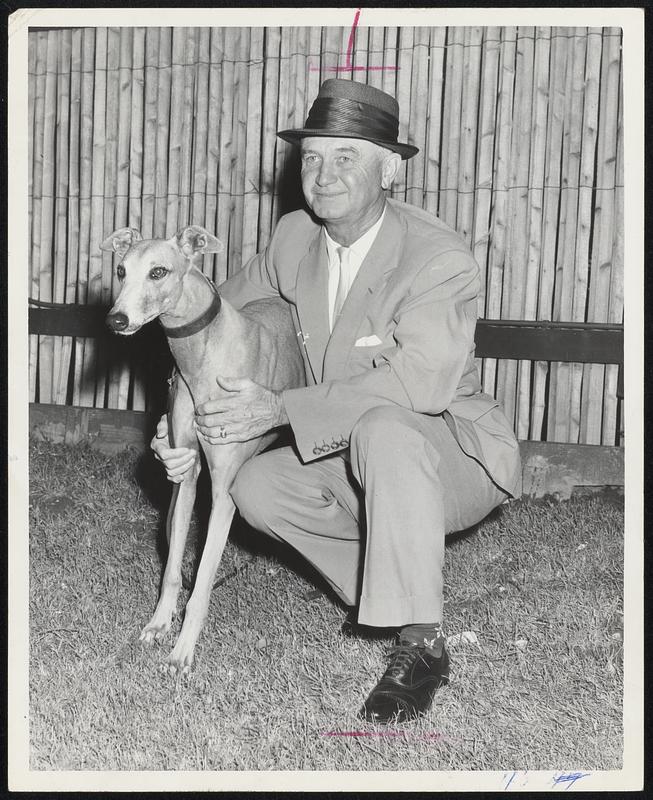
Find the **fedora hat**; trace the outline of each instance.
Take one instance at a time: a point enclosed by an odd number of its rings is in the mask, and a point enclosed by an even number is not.
[[[315,136],[351,138],[368,140],[400,154],[403,160],[409,158],[418,153],[418,148],[409,144],[399,143],[397,139],[399,127],[399,108],[396,99],[390,95],[369,85],[351,80],[333,78],[325,80],[321,86],[318,95],[310,109],[304,128],[279,131],[277,135],[284,140],[293,143],[298,143],[302,138]]]

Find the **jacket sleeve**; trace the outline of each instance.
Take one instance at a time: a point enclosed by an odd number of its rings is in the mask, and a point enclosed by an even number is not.
[[[447,408],[456,395],[459,382],[474,346],[474,334],[477,312],[476,301],[479,287],[478,268],[470,253],[453,250],[439,255],[427,263],[419,272],[395,312],[394,345],[379,352],[374,359],[374,367],[355,375],[304,388],[286,390],[283,394],[285,407],[301,457],[306,462],[347,446],[354,425],[367,410],[381,405],[397,405],[425,414],[439,414]]]
[[[265,249],[251,258],[242,268],[218,287],[219,294],[235,308],[240,309],[249,302],[279,296],[279,288],[277,275],[273,267],[273,260],[280,229],[284,227],[283,217],[279,222],[270,241]]]

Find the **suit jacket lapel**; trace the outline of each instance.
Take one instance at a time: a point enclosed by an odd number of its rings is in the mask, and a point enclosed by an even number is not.
[[[396,212],[387,203],[385,218],[380,229],[353,282],[342,309],[341,314],[328,342],[324,359],[324,377],[330,379],[340,374],[345,365],[359,328],[372,295],[387,273],[393,271],[398,265],[403,243],[403,227]]]
[[[297,311],[301,326],[301,336],[316,383],[321,382],[322,378],[325,351],[329,337],[328,302],[328,260],[325,237],[319,228],[307,253],[301,261],[298,268],[296,291]]]

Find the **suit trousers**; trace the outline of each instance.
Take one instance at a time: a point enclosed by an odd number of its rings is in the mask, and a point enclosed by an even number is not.
[[[349,448],[304,464],[291,446],[259,454],[242,466],[230,491],[242,517],[253,527],[294,547],[319,571],[347,605],[359,605],[358,622],[364,625],[395,628],[409,624],[443,622],[443,573],[445,533],[472,527],[509,496],[490,480],[484,468],[461,449],[443,417],[429,417],[397,406],[372,408],[360,418],[351,435]]]

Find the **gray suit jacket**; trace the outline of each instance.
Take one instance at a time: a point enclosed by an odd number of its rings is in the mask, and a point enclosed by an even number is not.
[[[303,209],[281,218],[267,247],[220,287],[221,296],[238,308],[255,299],[280,295],[289,303],[304,358],[307,387],[284,391],[284,402],[299,452],[305,463],[346,447],[353,427],[365,411],[376,406],[395,404],[430,416],[443,415],[463,450],[481,463],[495,483],[514,497],[521,492],[521,472],[517,440],[496,400],[482,392],[473,354],[480,271],[465,243],[455,232],[431,214],[401,201],[388,200],[385,220],[352,285],[338,321],[330,335],[327,313],[327,254],[323,228]]]

